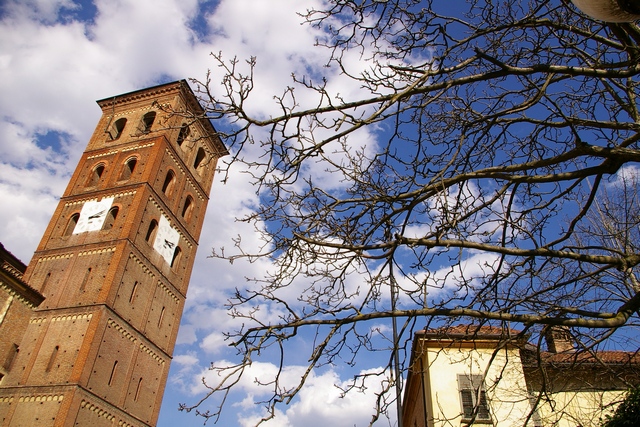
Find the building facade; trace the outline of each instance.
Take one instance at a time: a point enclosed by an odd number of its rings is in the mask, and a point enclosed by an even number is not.
[[[151,426],[156,424],[217,160],[227,152],[209,121],[202,118],[203,110],[185,81],[177,81],[97,101],[103,113],[36,251],[23,276],[23,282],[45,299],[30,314],[23,336],[7,346],[17,351],[0,384],[0,425],[8,426]],[[0,335],[4,334],[5,325],[0,323]]]
[[[32,313],[43,301],[44,297],[24,282],[23,277],[27,266],[14,256],[0,243],[0,364],[0,384],[11,369],[19,352],[19,344],[28,324]]]
[[[526,342],[519,331],[486,326],[459,325],[447,328],[422,330],[416,333],[413,345],[411,366],[405,389],[403,412],[403,427],[429,427],[478,425],[511,427],[520,426],[540,427],[544,426],[577,427],[599,426],[605,415],[612,412],[630,386],[640,384],[640,357],[634,353],[611,351],[589,354],[576,352],[565,330],[548,336],[548,351],[539,352],[536,347]]]

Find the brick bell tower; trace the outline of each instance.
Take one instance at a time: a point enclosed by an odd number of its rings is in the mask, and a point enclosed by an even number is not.
[[[24,275],[24,281],[46,298],[33,313],[7,375],[0,386],[0,426],[152,426],[156,424],[217,159],[228,153],[208,119],[198,119],[203,110],[185,81],[178,81],[97,101],[103,114],[38,247]]]

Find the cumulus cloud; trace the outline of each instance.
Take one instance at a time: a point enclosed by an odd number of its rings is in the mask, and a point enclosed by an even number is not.
[[[365,379],[362,389],[345,394],[344,390],[350,387],[352,379],[342,379],[337,369],[328,369],[321,372],[313,372],[307,377],[305,385],[294,402],[285,408],[276,411],[274,417],[263,424],[268,427],[287,427],[291,426],[322,427],[329,425],[344,426],[368,425],[374,409],[375,394],[381,391],[380,376],[388,378],[381,367],[356,372],[360,375],[374,374],[371,378]],[[241,391],[244,397],[233,404],[236,409],[238,425],[245,427],[253,426],[265,416],[263,402],[271,396],[271,386],[270,381],[278,371],[278,366],[271,363],[254,362],[245,372],[238,382],[236,391]],[[279,377],[282,389],[290,389],[296,386],[305,372],[305,366],[290,365],[283,368]],[[207,370],[197,375],[210,385],[216,384],[220,379],[216,371]],[[192,392],[197,394],[206,390],[202,384],[193,388]],[[215,362],[216,366],[232,365],[227,361],[222,360]]]

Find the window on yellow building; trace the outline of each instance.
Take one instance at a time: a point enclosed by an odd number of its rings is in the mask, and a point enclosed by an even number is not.
[[[491,422],[491,418],[482,375],[458,374],[458,386],[462,409],[462,422],[474,421],[477,422]]]

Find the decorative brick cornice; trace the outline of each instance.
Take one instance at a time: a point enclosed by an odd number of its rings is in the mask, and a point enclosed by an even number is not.
[[[65,395],[59,394],[38,394],[36,395],[31,395],[21,396],[17,398],[18,402],[43,402],[58,401],[62,401]]]
[[[29,298],[19,292],[13,287],[4,282],[0,281],[0,287],[12,297],[17,299],[24,304],[32,309],[37,307],[40,304],[33,301]]]
[[[133,253],[130,253],[129,258],[135,261],[136,263],[143,271],[145,273],[152,278],[155,276],[150,268],[139,258]]]
[[[159,281],[158,283],[160,287],[164,290],[167,295],[173,299],[176,304],[179,303],[180,300],[175,293],[172,292],[169,287],[164,284],[163,282]]]
[[[59,254],[47,256],[40,257],[37,261],[38,263],[51,261],[54,260],[69,258],[71,258],[75,255],[72,253],[67,253],[63,254]]]
[[[129,332],[126,328],[122,326],[113,319],[109,317],[108,321],[108,325],[112,327],[117,331],[124,337],[133,342],[137,341],[137,339],[135,335]]]
[[[116,416],[110,413],[106,410],[101,408],[93,403],[83,399],[80,406],[84,409],[94,412],[99,416],[105,418],[110,421],[116,420]]]
[[[118,153],[120,151],[118,150],[111,150],[109,151],[97,154],[92,155],[87,157],[87,160],[103,157],[113,155]]]
[[[154,360],[161,365],[165,365],[165,360],[160,355],[155,352],[148,346],[141,342],[139,344],[140,349],[150,356]]]
[[[82,313],[84,314],[70,315],[65,315],[55,316],[51,318],[51,322],[71,321],[80,320],[87,320],[87,321],[91,320],[91,319],[93,315],[90,313]]]
[[[85,256],[98,254],[105,253],[111,253],[116,251],[116,247],[109,247],[107,248],[103,248],[85,251],[79,252],[78,254],[79,258],[81,256]]]
[[[150,143],[141,144],[125,148],[122,149],[122,152],[125,152],[132,151],[140,149],[154,146],[155,144],[154,142],[150,142]]]
[[[24,281],[24,272],[27,267],[0,244],[0,288],[4,289],[12,298],[15,298],[32,308],[38,307],[44,298],[41,294]]]
[[[125,338],[132,342],[137,344],[141,350],[147,354],[158,363],[162,365],[166,363],[165,359],[159,354],[156,352],[142,340],[138,338],[135,334],[130,332],[125,326],[120,325],[117,321],[110,317],[107,322],[109,326],[113,328],[121,334]]]
[[[115,105],[124,104],[165,95],[172,93],[178,93],[182,90],[184,86],[188,87],[185,80],[181,80],[145,89],[131,92],[97,101],[98,105],[102,108],[110,108]]]
[[[8,273],[17,279],[22,280],[23,280],[23,273],[19,270],[9,263],[5,261],[3,261],[1,265],[2,270],[6,271]]]

